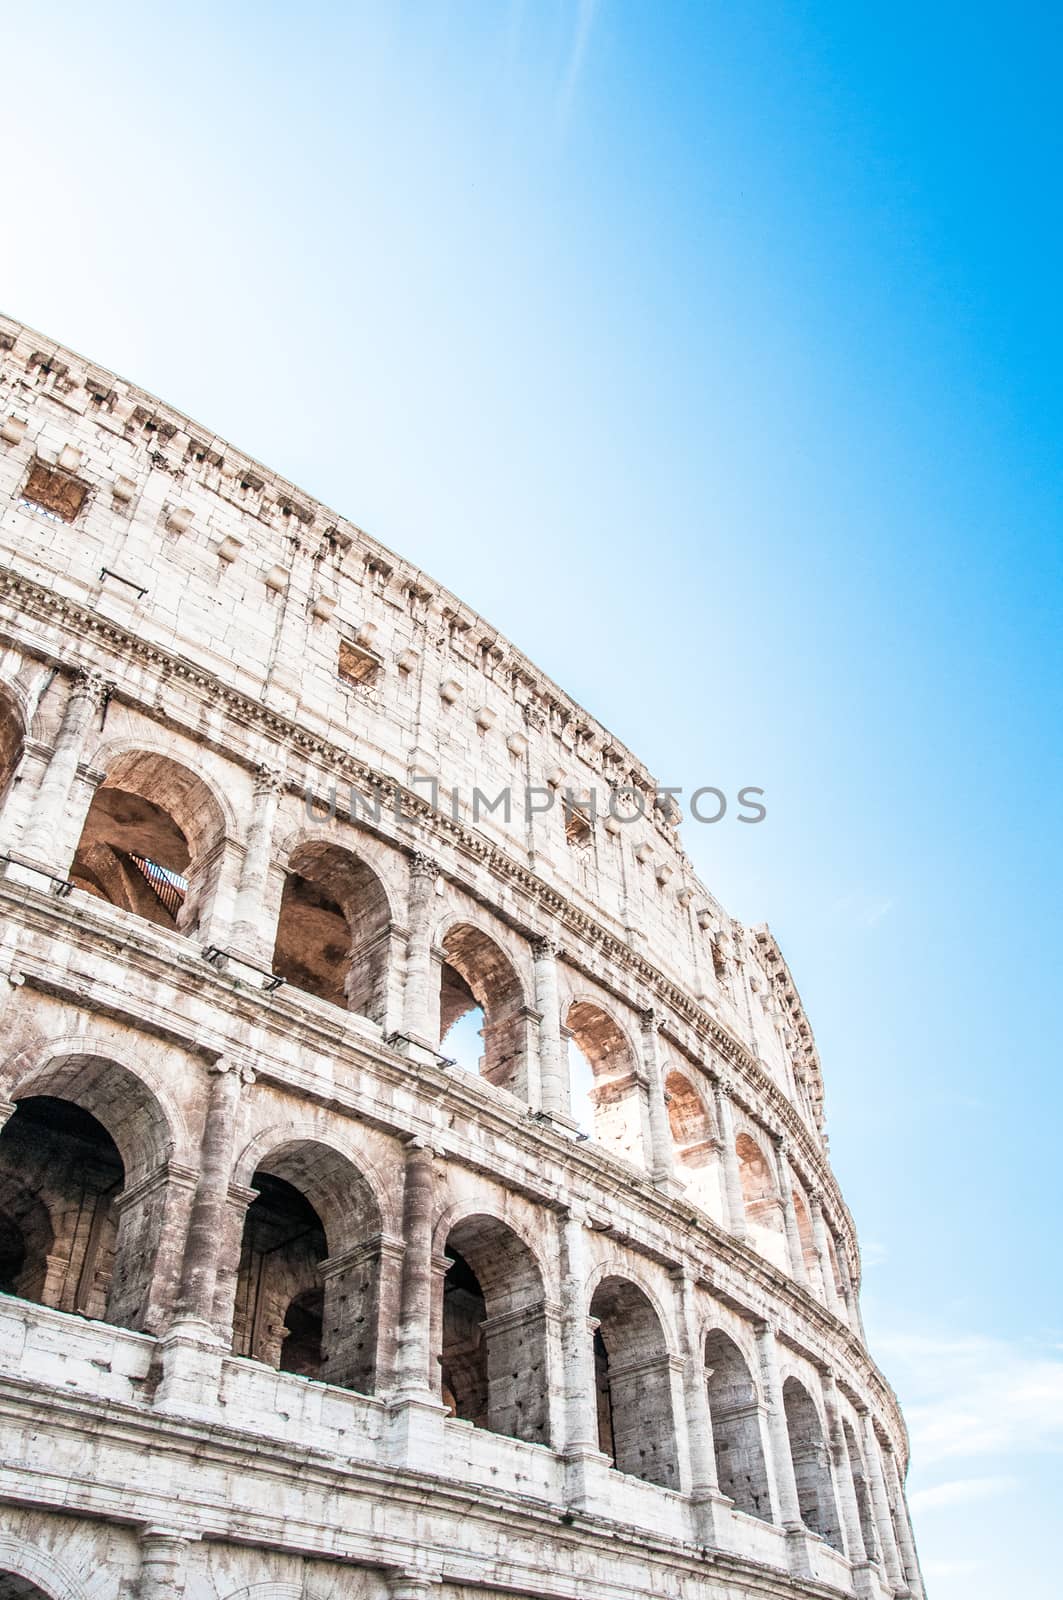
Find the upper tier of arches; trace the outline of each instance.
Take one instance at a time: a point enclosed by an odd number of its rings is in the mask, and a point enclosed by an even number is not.
[[[13,535],[0,526],[0,561],[22,572],[21,552],[35,544],[34,573],[60,573],[70,628],[81,605],[89,628],[101,611],[174,685],[190,671],[199,677],[212,709],[199,717],[200,736],[268,744],[278,731],[288,743],[313,742],[322,754],[324,788],[345,764],[373,768],[415,795],[436,792],[446,817],[456,808],[462,827],[597,921],[618,946],[641,954],[741,1040],[815,1127],[822,1121],[822,1087],[816,1049],[793,980],[768,930],[740,928],[694,875],[676,830],[680,810],[628,749],[458,598],[345,520],[152,396],[15,324],[3,324],[11,339],[0,364],[20,421],[0,441],[0,501],[11,501]],[[111,879],[124,875],[109,856],[104,832],[95,865]],[[216,720],[222,703],[234,710],[236,733]],[[135,877],[125,876],[126,893],[144,897]]]
[[[409,1040],[471,1072],[664,1185],[812,1290],[832,1310],[857,1326],[854,1274],[839,1243],[847,1220],[823,1200],[824,1168],[810,1143],[804,1178],[779,1165],[779,1126],[754,1095],[746,1098],[720,1056],[690,1028],[643,1007],[642,997],[578,966],[580,956],[523,930],[431,859],[417,856],[363,820],[310,818],[301,798],[272,771],[236,804],[244,773],[127,712],[122,731],[104,725],[107,700],[84,674],[70,683],[57,678],[38,699],[39,718],[50,717],[51,750],[33,772],[14,695],[0,696],[9,716],[10,773],[0,823],[19,861],[34,862],[85,896],[214,951],[218,959],[257,963],[265,983],[311,1004],[357,1014],[380,1027],[383,1037]]]

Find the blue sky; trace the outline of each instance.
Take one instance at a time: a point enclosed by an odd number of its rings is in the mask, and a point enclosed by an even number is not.
[[[1059,1297],[1059,914],[1061,372],[1058,15],[1039,5],[645,4],[632,0],[497,4],[11,7],[5,22],[3,307],[156,391],[328,501],[471,601],[628,742],[666,783],[764,786],[770,813],[763,826],[686,827],[689,851],[734,915],[772,923],[799,983],[824,1057],[833,1158],[865,1243],[865,1309],[873,1346],[905,1401],[914,1444],[910,1489],[931,1600],[1046,1599],[1057,1592],[1050,1525],[1063,1485],[1063,1320]]]

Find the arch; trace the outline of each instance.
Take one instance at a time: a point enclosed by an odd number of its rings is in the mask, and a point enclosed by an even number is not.
[[[467,1220],[483,1217],[495,1222],[514,1236],[532,1260],[546,1293],[553,1280],[554,1268],[543,1234],[536,1235],[524,1220],[507,1215],[506,1196],[500,1195],[497,1209],[489,1197],[478,1195],[455,1201],[437,1217],[433,1230],[433,1250],[438,1256],[445,1251],[447,1240],[452,1231]]]
[[[599,1447],[612,1458],[617,1470],[669,1488],[679,1488],[678,1461],[671,1388],[671,1361],[662,1323],[648,1295],[629,1278],[610,1275],[600,1278],[590,1301],[590,1315],[598,1324],[593,1337],[599,1425]]]
[[[813,1228],[808,1206],[800,1189],[794,1185],[792,1192],[792,1198],[803,1261],[808,1282],[813,1286],[817,1283],[819,1275],[819,1261],[816,1249]]]
[[[440,1045],[462,1019],[479,1009],[483,1016],[483,1053],[479,1063],[479,1072],[492,1083],[524,1098],[527,1094],[527,1017],[524,984],[514,964],[494,938],[470,921],[451,921],[439,941],[443,957],[440,986]]]
[[[378,1329],[381,1217],[374,1190],[354,1162],[333,1147],[315,1139],[295,1138],[278,1143],[259,1159],[250,1181],[257,1195],[246,1211],[237,1274],[232,1338],[235,1353],[295,1373],[371,1394],[375,1383]],[[239,1166],[250,1157],[246,1150]]]
[[[797,1378],[790,1376],[783,1383],[783,1404],[801,1517],[806,1527],[840,1551],[843,1547],[829,1458],[819,1414],[809,1392]]]
[[[846,1319],[850,1319],[849,1303],[833,1230],[828,1222],[826,1224],[827,1255],[828,1259],[824,1268],[833,1274],[834,1285],[841,1315]]]
[[[774,1167],[758,1142],[746,1130],[736,1133],[735,1144],[743,1200],[751,1241],[755,1247],[785,1272],[790,1267],[781,1199],[779,1195]]]
[[[105,1048],[87,1037],[51,1045],[31,1056],[21,1055],[8,1064],[5,1075],[8,1099],[16,1102],[30,1096],[46,1096],[76,1105],[96,1119],[113,1140],[123,1163],[129,1187],[156,1171],[173,1155],[176,1143],[170,1114],[143,1076],[104,1052]]]
[[[336,1005],[382,1022],[386,1012],[393,914],[383,880],[361,855],[328,839],[312,837],[297,843],[288,856],[273,953],[273,971],[294,987]]]
[[[356,1191],[354,1209],[346,1208],[353,1230],[374,1226],[393,1232],[401,1228],[401,1193],[397,1194],[390,1171],[384,1171],[359,1148],[346,1148],[333,1137],[323,1138],[313,1117],[292,1115],[284,1124],[274,1123],[259,1129],[239,1153],[233,1167],[232,1183],[246,1188],[259,1168],[274,1170],[274,1160],[287,1163],[288,1153],[298,1147],[306,1151],[304,1158],[312,1166],[319,1157],[314,1152],[321,1152],[324,1172],[309,1199],[321,1213],[333,1252],[342,1248],[345,1208],[334,1208],[329,1191],[339,1192],[354,1174]],[[302,1182],[293,1165],[279,1174],[301,1189]]]
[[[486,1212],[470,1211],[448,1228],[444,1249],[451,1262],[444,1281],[441,1362],[443,1397],[455,1415],[498,1433],[532,1442],[550,1443],[546,1308],[542,1271],[534,1252],[512,1227]]]
[[[21,1096],[0,1135],[0,1205],[5,1261],[4,1289],[25,1299],[60,1310],[121,1323],[128,1319],[114,1312],[110,1290],[116,1274],[118,1200],[125,1182],[125,1170],[115,1142],[96,1118],[72,1102],[41,1095]]]
[[[666,1073],[664,1085],[669,1124],[673,1146],[676,1176],[685,1186],[688,1197],[710,1215],[719,1218],[722,1209],[720,1195],[718,1149],[713,1122],[703,1098],[689,1078],[677,1068],[671,1068]]]
[[[348,1250],[366,1234],[381,1232],[381,1214],[375,1193],[358,1165],[333,1145],[314,1138],[297,1137],[270,1147],[267,1153],[259,1153],[254,1168],[283,1180],[302,1194],[320,1216],[330,1255]]]
[[[719,1485],[722,1493],[730,1497],[740,1511],[767,1521],[772,1521],[772,1506],[760,1424],[759,1397],[746,1360],[735,1341],[721,1329],[713,1328],[705,1335],[704,1348],[708,1399]]]
[[[103,747],[92,760],[106,772],[89,808],[69,874],[76,887],[156,924],[183,932],[195,931],[216,889],[222,849],[231,828],[231,812],[212,783],[193,766],[140,742]]]
[[[315,1588],[309,1588],[303,1583],[297,1584],[281,1580],[268,1580],[243,1587],[227,1596],[227,1600],[317,1600],[321,1592]]]
[[[0,1584],[9,1583],[7,1592],[0,1586],[0,1595],[5,1600],[36,1600],[43,1595],[46,1600],[87,1600],[87,1589],[67,1564],[42,1548],[12,1534],[0,1533]]]
[[[574,996],[563,1019],[570,1038],[570,1072],[574,1081],[573,1112],[579,1119],[580,1101],[589,1108],[589,1125],[586,1130],[599,1143],[638,1165],[645,1165],[643,1097],[637,1070],[638,1056],[628,1035],[609,1012],[592,1000]],[[581,1074],[579,1061],[573,1061],[573,1048],[586,1066]],[[585,1085],[582,1096],[579,1092],[581,1077]]]

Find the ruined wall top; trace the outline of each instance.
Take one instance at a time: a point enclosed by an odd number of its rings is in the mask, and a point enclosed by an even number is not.
[[[129,681],[144,682],[147,662],[196,675],[217,690],[238,725],[259,707],[274,738],[296,751],[315,793],[346,780],[333,755],[352,757],[367,787],[390,785],[434,802],[452,826],[510,860],[555,895],[578,925],[597,928],[653,965],[742,1045],[818,1135],[822,1133],[822,1083],[815,1043],[789,970],[769,929],[736,924],[693,872],[678,835],[679,810],[626,747],[459,598],[354,525],[153,396],[15,322],[0,319],[0,580],[38,586],[72,609],[66,635],[72,657],[85,637],[136,640],[142,656]],[[475,789],[491,800],[506,790],[511,804],[471,815]],[[233,758],[261,761],[262,745],[250,737]],[[608,796],[620,793],[616,811],[635,818],[622,823],[608,813]]]

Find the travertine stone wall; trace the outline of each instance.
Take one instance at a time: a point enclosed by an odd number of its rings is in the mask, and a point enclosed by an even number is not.
[[[828,1162],[819,1061],[796,988],[769,929],[738,926],[690,871],[668,802],[633,755],[461,602],[350,524],[143,392],[25,329],[0,321],[0,1116],[0,1412],[0,1585],[19,1595],[282,1600],[347,1596],[644,1595],[923,1594],[902,1488],[908,1443],[895,1399],[863,1345],[857,1238]],[[634,789],[646,815],[630,825],[525,796]],[[473,790],[513,801],[472,816]]]

